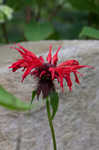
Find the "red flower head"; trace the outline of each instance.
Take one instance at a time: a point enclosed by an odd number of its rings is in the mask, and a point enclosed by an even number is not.
[[[55,89],[54,85],[53,80],[57,79],[57,80],[60,84],[60,85],[63,90],[63,80],[64,78],[67,83],[67,87],[68,86],[71,91],[72,89],[72,83],[70,75],[72,71],[73,72],[75,77],[75,82],[79,84],[79,80],[77,74],[81,74],[77,70],[85,67],[89,67],[90,66],[83,65],[79,65],[79,62],[76,60],[71,60],[65,61],[58,65],[57,66],[58,58],[58,53],[61,48],[60,46],[52,58],[52,46],[49,47],[49,52],[47,58],[46,57],[47,62],[45,62],[42,56],[38,57],[35,54],[21,46],[22,45],[18,44],[18,48],[14,47],[20,54],[23,57],[20,59],[18,59],[18,61],[12,64],[9,68],[11,68],[14,73],[18,68],[23,68],[24,73],[22,77],[22,82],[29,74],[34,76],[38,78],[39,80],[37,86],[36,92],[38,99],[40,94],[42,91],[43,97],[44,98],[45,98],[53,91],[55,91]]]

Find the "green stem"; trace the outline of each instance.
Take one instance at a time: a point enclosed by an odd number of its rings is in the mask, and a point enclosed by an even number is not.
[[[52,121],[51,117],[50,106],[48,98],[46,100],[46,106],[48,118],[49,124],[51,131],[53,142],[53,146],[54,150],[57,150],[56,143],[55,134]]]

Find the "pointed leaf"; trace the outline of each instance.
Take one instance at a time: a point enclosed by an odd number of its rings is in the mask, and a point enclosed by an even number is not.
[[[32,104],[34,99],[36,95],[36,91],[33,91],[32,94],[31,104]]]
[[[50,103],[52,110],[52,117],[51,115],[52,120],[53,120],[55,116],[58,109],[59,103],[59,97],[57,92],[52,92],[50,95]]]

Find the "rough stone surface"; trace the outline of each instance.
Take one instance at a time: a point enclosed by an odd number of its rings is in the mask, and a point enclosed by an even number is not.
[[[86,64],[91,65],[96,68],[91,70],[89,69],[82,69],[81,72],[85,75],[82,77],[80,77],[81,84],[79,86],[74,83],[72,92],[70,92],[66,86],[64,94],[61,93],[61,90],[57,84],[57,89],[59,92],[60,98],[60,102],[59,109],[57,113],[54,121],[54,125],[55,129],[57,142],[58,146],[58,150],[99,150],[99,90],[99,41],[80,41],[74,40],[76,41],[50,41],[32,42],[22,43],[25,47],[30,49],[38,55],[44,55],[44,57],[47,55],[49,44],[53,44],[54,48],[58,46],[58,45],[62,45],[63,49],[59,54],[60,62],[64,60],[74,58],[79,60],[81,64]],[[42,106],[30,112],[22,113],[9,111],[1,107],[0,108],[0,150],[53,150],[52,145],[50,130],[48,124],[46,112],[45,107]],[[18,55],[17,55],[16,51],[9,49],[10,45],[0,46],[0,82],[6,89],[14,94],[18,97],[25,101],[29,101],[31,97],[31,92],[35,85],[33,81],[29,76],[24,83],[20,83],[21,77],[21,72],[11,73],[8,69],[8,65],[12,63],[16,59]]]

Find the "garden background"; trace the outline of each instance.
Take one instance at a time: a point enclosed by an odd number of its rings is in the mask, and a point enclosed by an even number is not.
[[[16,0],[18,1],[12,0],[0,0],[0,44],[1,44],[25,41],[30,41],[51,40],[65,40],[70,39],[68,40],[77,39],[99,39],[99,0],[52,0],[48,1],[44,0]]]

